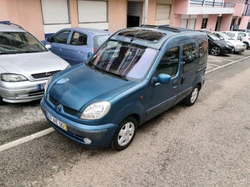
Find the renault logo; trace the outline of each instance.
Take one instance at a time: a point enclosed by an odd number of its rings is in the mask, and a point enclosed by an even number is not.
[[[58,112],[61,108],[61,105],[59,103],[56,108],[57,108]]]

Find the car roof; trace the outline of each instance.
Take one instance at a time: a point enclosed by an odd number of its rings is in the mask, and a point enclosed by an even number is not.
[[[162,26],[148,25],[143,25],[140,27],[134,27],[123,29],[117,32],[111,36],[111,39],[127,42],[136,44],[140,45],[157,49],[160,49],[165,42],[169,39],[171,38],[175,38],[175,36],[186,36],[190,37],[192,36],[203,35],[205,38],[205,33],[203,32],[190,29],[183,28],[177,27]]]
[[[67,30],[71,30],[79,32],[83,32],[93,35],[106,35],[111,34],[110,32],[103,30],[91,28],[73,27],[75,28],[64,28]]]
[[[4,24],[0,23],[0,32],[27,32],[19,26],[15,25]]]

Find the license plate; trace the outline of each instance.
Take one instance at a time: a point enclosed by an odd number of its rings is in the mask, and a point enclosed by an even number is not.
[[[65,130],[66,132],[67,130],[67,125],[56,118],[49,113],[47,111],[47,116],[50,121],[59,127]]]
[[[43,84],[38,84],[37,86],[38,90],[44,90],[46,83],[41,83]]]

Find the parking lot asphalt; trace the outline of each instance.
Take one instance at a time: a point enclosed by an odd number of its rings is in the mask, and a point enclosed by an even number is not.
[[[6,104],[0,107],[0,145],[2,145],[19,139],[41,131],[50,128],[50,126],[47,122],[41,110],[39,101],[35,101],[30,103],[14,104]],[[246,50],[244,53],[236,54],[231,54],[220,56],[208,56],[207,71],[211,71],[212,70],[226,65],[235,61],[240,60],[246,57],[250,56],[250,50]]]

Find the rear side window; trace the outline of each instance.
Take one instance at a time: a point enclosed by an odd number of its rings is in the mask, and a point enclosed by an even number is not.
[[[73,45],[81,46],[83,45],[87,45],[87,35],[83,34],[84,33],[74,32],[71,39],[70,44]]]
[[[207,42],[203,40],[199,42],[199,64],[201,65],[206,63],[207,61],[207,57],[208,49]]]
[[[156,75],[156,76],[162,73],[165,74],[167,74],[173,77],[174,76],[177,74],[178,67],[179,61],[179,47],[173,47],[175,48],[170,48],[164,55],[161,60],[157,68]]]
[[[235,34],[230,32],[226,33],[226,34],[231,37],[235,37]]]
[[[183,67],[183,71],[184,73],[189,71],[193,69],[194,68],[195,68],[196,59],[196,55],[197,51],[196,44],[194,43],[190,43],[192,44],[185,44],[183,47],[183,63],[184,63]]]

